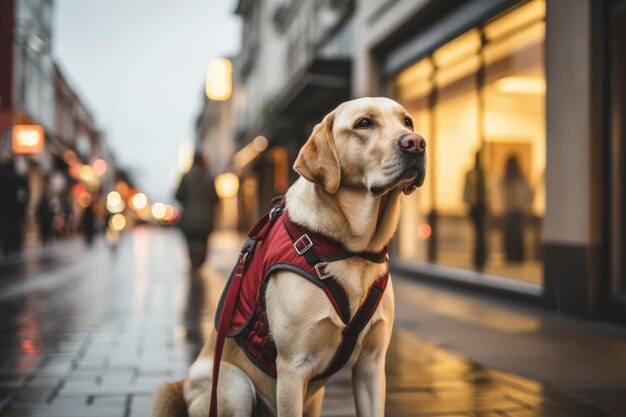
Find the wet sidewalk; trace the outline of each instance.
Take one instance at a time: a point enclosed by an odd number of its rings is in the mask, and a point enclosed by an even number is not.
[[[183,241],[175,230],[139,228],[123,237],[117,249],[108,248],[101,240],[89,250],[79,245],[57,252],[52,263],[44,264],[46,257],[28,258],[19,269],[0,270],[0,417],[137,417],[150,415],[153,392],[164,382],[182,378],[206,336],[212,331],[211,316],[240,243],[238,236],[222,234],[212,239],[211,266],[205,280],[189,286]],[[507,320],[500,321],[500,333],[487,333],[476,328],[484,311],[464,306],[462,300],[445,299],[446,295],[395,276],[394,285],[397,301],[397,324],[388,356],[387,371],[387,416],[577,417],[614,416],[625,415],[625,386],[615,382],[599,389],[591,374],[588,385],[594,388],[593,395],[582,395],[581,391],[516,376],[525,372],[502,372],[466,359],[476,353],[497,351],[496,346],[480,349],[480,337],[498,345],[494,335],[505,334]],[[354,416],[349,373],[335,375],[327,389],[323,416]],[[509,324],[513,330],[524,325],[525,321],[512,319]],[[516,364],[510,365],[500,356],[499,369],[515,368]],[[466,355],[460,347],[459,338],[466,340],[470,349]],[[506,314],[504,306],[501,311],[485,310],[493,314]],[[616,348],[625,346],[616,334]],[[494,318],[485,315],[482,321],[488,323]]]

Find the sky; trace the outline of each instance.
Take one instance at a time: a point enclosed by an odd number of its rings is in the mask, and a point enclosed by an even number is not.
[[[234,13],[235,0],[55,0],[54,5],[53,38],[53,53],[68,81],[95,117],[98,129],[102,130],[120,165],[129,171],[140,188],[154,201],[172,202],[180,147],[189,147],[194,143],[194,122],[201,108],[207,64],[211,59],[233,55],[239,50],[240,24]]]

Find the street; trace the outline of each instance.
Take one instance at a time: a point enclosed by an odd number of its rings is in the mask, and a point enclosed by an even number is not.
[[[219,233],[212,237],[210,263],[203,282],[189,286],[183,241],[176,230],[140,227],[122,236],[118,248],[110,248],[100,239],[88,250],[79,239],[60,242],[49,248],[24,253],[22,258],[8,259],[1,265],[2,287],[0,294],[1,322],[0,417],[34,416],[41,417],[129,417],[150,416],[153,391],[164,382],[182,378],[204,339],[212,330],[212,313],[241,240],[237,235]],[[626,414],[623,375],[626,339],[622,330],[598,333],[591,350],[607,346],[605,358],[611,365],[593,378],[583,367],[597,364],[580,362],[580,372],[566,368],[563,380],[550,374],[550,368],[562,366],[544,362],[535,367],[513,362],[507,343],[529,346],[524,337],[532,339],[532,353],[539,363],[547,342],[542,341],[540,327],[553,333],[549,319],[532,318],[524,312],[497,310],[483,301],[478,309],[456,296],[397,277],[394,281],[397,307],[396,325],[387,363],[387,416],[508,416],[512,417],[615,416]],[[323,411],[324,416],[354,416],[349,373],[344,371],[330,380]],[[550,386],[467,359],[462,353],[465,339],[474,357],[493,358],[500,369],[511,369],[549,380]],[[583,361],[585,342],[581,342],[561,351],[565,361],[571,356]],[[507,334],[522,338],[512,342]],[[583,341],[585,329],[577,332]],[[509,324],[498,329],[498,321]]]

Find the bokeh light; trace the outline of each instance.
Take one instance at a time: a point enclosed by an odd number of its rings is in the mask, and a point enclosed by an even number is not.
[[[79,196],[78,198],[78,202],[80,206],[84,208],[88,207],[91,203],[92,199],[91,195],[87,192],[83,191]]]
[[[91,182],[94,178],[94,173],[91,166],[89,165],[83,165],[80,167],[79,174],[79,178],[83,181],[87,182]]]
[[[63,158],[65,162],[69,165],[73,164],[76,160],[77,158],[75,152],[74,152],[71,150],[66,150],[63,154]]]
[[[269,143],[268,139],[264,136],[258,136],[253,140],[252,145],[252,146],[258,153],[262,152],[267,149]]]
[[[165,215],[167,210],[165,204],[161,203],[162,202],[157,202],[152,206],[152,210],[151,210],[153,217],[159,220],[163,219]]]
[[[174,215],[174,208],[170,205],[167,205],[165,206],[166,210],[162,220],[166,221],[171,221]]]
[[[83,165],[78,162],[77,162],[70,164],[68,171],[71,177],[76,178],[76,179],[80,178],[80,173],[82,166]]]
[[[239,188],[239,180],[237,176],[233,173],[223,173],[225,174],[218,175],[215,180],[215,184],[217,193],[220,198],[227,198],[236,196]]]
[[[131,198],[131,203],[134,208],[138,210],[143,210],[146,206],[148,202],[147,196],[144,193],[138,192]]]
[[[107,210],[112,213],[120,213],[125,209],[125,205],[119,192],[115,191],[111,191],[107,196],[106,205]]]
[[[108,166],[107,162],[105,160],[101,159],[97,159],[93,161],[91,166],[94,174],[97,176],[102,176],[107,172]]]
[[[123,230],[126,226],[127,223],[124,215],[120,213],[117,213],[112,216],[109,221],[109,226],[114,230],[118,232]]]
[[[85,186],[81,183],[76,183],[72,186],[71,190],[71,194],[74,199],[76,199],[80,198],[81,194],[86,192],[87,190]]]
[[[44,148],[45,137],[43,127],[39,125],[15,125],[13,128],[13,136],[12,140],[13,150],[14,154],[33,154],[41,152]]]
[[[117,191],[123,199],[127,199],[130,189],[129,185],[124,181],[118,181],[115,186],[115,191]]]
[[[432,233],[432,229],[430,225],[426,223],[424,223],[418,226],[418,237],[425,240],[430,238]]]
[[[214,59],[209,63],[207,71],[205,91],[207,98],[213,100],[222,101],[230,98],[232,91],[232,64],[230,60],[226,59]]]

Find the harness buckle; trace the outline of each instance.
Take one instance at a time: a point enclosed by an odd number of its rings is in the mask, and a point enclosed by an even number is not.
[[[305,234],[295,241],[293,245],[298,255],[302,255],[309,249],[313,246],[313,242],[312,241],[308,236],[309,235]]]
[[[278,215],[282,212],[283,208],[280,204],[278,204],[273,207],[272,208],[269,213],[269,218],[270,220],[274,220],[277,216]]]
[[[317,275],[319,279],[323,280],[328,278],[331,277],[331,274],[325,270],[325,269],[328,264],[327,262],[319,262],[321,263],[317,263],[314,267]]]

